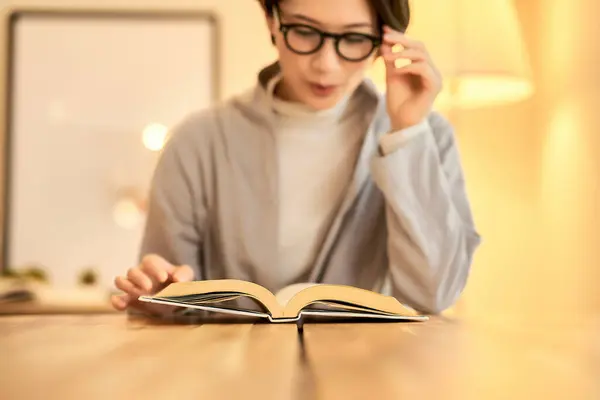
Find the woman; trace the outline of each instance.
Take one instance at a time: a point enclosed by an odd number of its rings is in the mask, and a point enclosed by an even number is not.
[[[350,285],[389,293],[403,303],[425,313],[439,313],[455,302],[465,286],[474,251],[481,240],[474,226],[452,128],[442,117],[430,110],[441,87],[440,75],[422,44],[404,35],[409,21],[408,0],[263,0],[266,20],[280,58],[260,72],[254,89],[211,109],[192,114],[176,128],[162,155],[153,178],[146,229],[141,248],[142,263],[114,281],[125,294],[113,297],[113,306],[120,310],[140,307],[137,296],[156,292],[172,281],[232,278],[253,281],[274,291],[294,282],[324,282]],[[387,92],[381,96],[363,75],[378,56],[384,57],[387,73]]]

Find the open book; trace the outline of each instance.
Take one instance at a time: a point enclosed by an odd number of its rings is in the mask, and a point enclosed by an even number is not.
[[[303,316],[358,318],[369,318],[383,320],[414,321],[427,321],[427,317],[402,304],[396,298],[371,291],[350,286],[325,284],[295,284],[286,287],[274,294],[266,288],[251,282],[232,279],[223,279],[172,283],[161,291],[152,296],[139,296],[140,301],[193,309],[265,318],[272,322],[296,322]],[[258,310],[240,305],[249,300],[258,306]]]

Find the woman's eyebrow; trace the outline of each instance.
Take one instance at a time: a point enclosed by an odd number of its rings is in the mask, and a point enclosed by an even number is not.
[[[323,26],[324,25],[320,22],[316,20],[301,14],[290,14],[290,18],[291,17],[311,23],[317,25]],[[357,28],[371,28],[373,27],[371,23],[365,22],[362,22],[358,23],[353,23],[342,26],[342,28],[346,29]]]

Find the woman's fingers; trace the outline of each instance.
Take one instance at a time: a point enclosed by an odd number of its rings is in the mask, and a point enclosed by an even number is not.
[[[155,278],[160,282],[165,282],[170,274],[175,270],[175,266],[168,262],[163,258],[157,255],[151,254],[145,256],[142,260],[141,265],[141,269],[145,271],[154,271],[156,274]]]
[[[148,277],[154,281],[153,283],[159,283],[161,284],[165,282],[169,279],[169,274],[165,268],[158,263],[154,262],[150,262],[146,261],[141,264],[140,268]]]
[[[126,295],[113,295],[111,298],[111,302],[114,308],[120,311],[124,310],[128,307],[129,303],[129,296],[125,294]]]
[[[441,74],[434,65],[429,54],[422,43],[408,38],[401,33],[387,29],[384,42],[381,47],[381,54],[386,64],[388,77],[400,76],[409,74],[423,78],[423,84],[434,89],[440,86]],[[403,47],[401,51],[394,51],[391,49],[399,45]]]
[[[419,49],[425,51],[426,48],[423,42],[413,39],[398,31],[394,30],[387,26],[384,26],[384,30],[383,41],[384,44],[395,45],[399,44],[405,48],[412,48]]]
[[[164,306],[159,307],[155,304],[150,305],[139,301],[139,296],[156,293],[166,286],[169,282],[182,282],[194,280],[194,273],[191,267],[186,265],[175,267],[160,256],[152,255],[147,255],[142,261],[139,266],[129,269],[126,276],[122,276],[115,278],[115,286],[124,292],[124,294],[112,296],[111,300],[113,307],[120,311],[129,308],[134,308],[144,311],[153,310],[151,311],[165,310]]]
[[[425,62],[421,61],[420,62],[416,62],[394,69],[390,72],[391,76],[400,76],[409,74],[421,78],[419,81],[425,87],[434,89],[439,89],[438,87],[439,85],[436,74],[431,65]]]
[[[193,270],[190,266],[186,265],[182,265],[184,266],[176,267],[175,270],[172,275],[172,280],[175,282],[185,282],[192,281],[194,278],[194,274]]]
[[[439,75],[431,57],[424,43],[408,37],[404,34],[394,30],[384,25],[384,31],[383,42],[381,47],[381,51],[384,58],[397,60],[396,59],[402,58],[413,61],[424,61],[430,64],[432,69],[436,75]],[[401,47],[401,51],[393,51],[392,48]]]
[[[127,276],[128,280],[144,293],[150,293],[154,287],[152,279],[145,274],[140,268],[136,267],[128,270]]]
[[[389,46],[383,46],[382,49],[382,56],[386,62],[394,63],[398,60],[402,59],[412,61],[428,61],[428,56],[423,51],[416,49],[407,49],[397,52],[392,52]]]
[[[145,313],[157,315],[169,315],[175,311],[175,307],[166,305],[146,303],[138,300],[137,296],[132,296],[128,294],[123,294],[119,295],[113,295],[111,298],[111,302],[114,308],[119,311],[123,311],[127,309],[133,309]]]
[[[120,276],[115,279],[115,286],[119,289],[126,293],[128,293],[137,296],[141,295],[142,293],[129,279],[125,277]]]

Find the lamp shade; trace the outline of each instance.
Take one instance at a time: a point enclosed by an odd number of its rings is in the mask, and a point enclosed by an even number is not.
[[[532,94],[533,88],[528,55],[524,44],[516,10],[511,0],[412,0],[411,5],[411,23],[406,35],[424,43],[444,78],[444,89],[438,99],[437,106],[444,107],[472,108],[501,104],[523,100]],[[378,58],[369,75],[381,89],[385,89],[385,68],[382,61]]]

